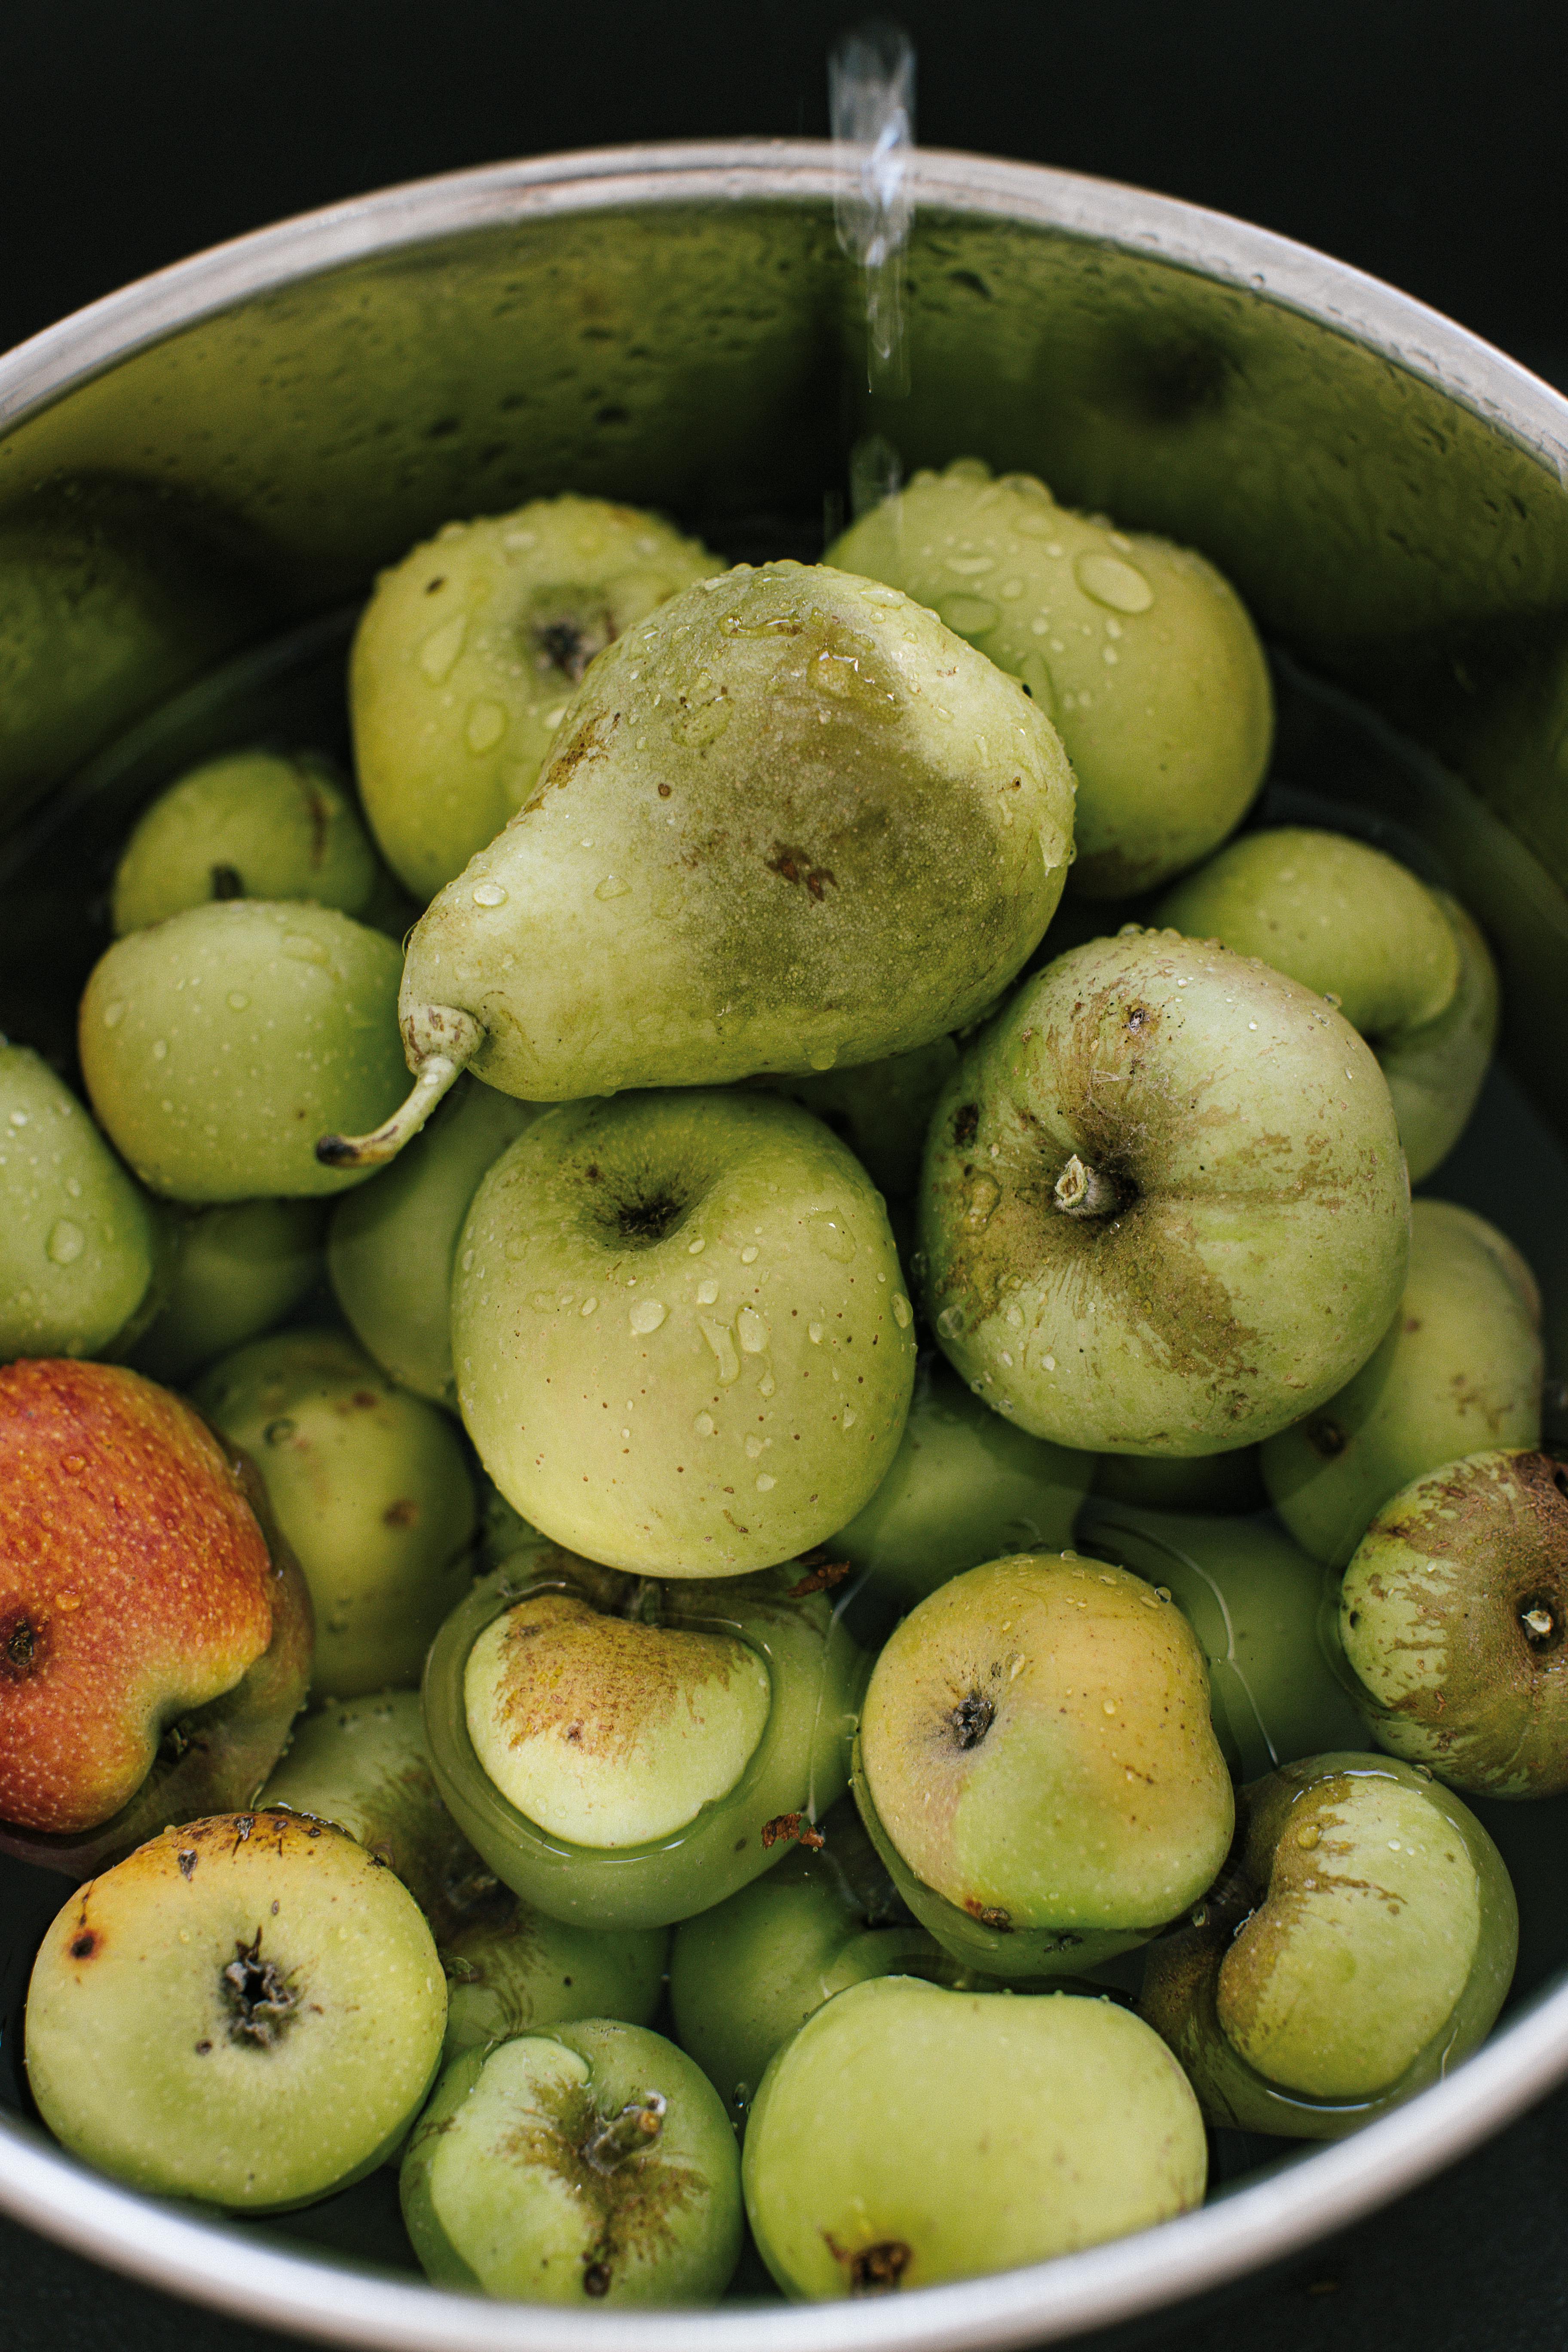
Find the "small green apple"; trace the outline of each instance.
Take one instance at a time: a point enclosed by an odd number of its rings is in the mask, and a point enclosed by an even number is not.
[[[449,2065],[413,2136],[400,2172],[404,2216],[417,2255],[433,2282],[537,2304],[658,2306],[716,2301],[729,2282],[742,2249],[742,2214],[736,2142],[716,2093],[691,2059],[658,2034],[615,2021],[589,2021],[522,2035],[464,2055]]]
[[[1230,1780],[1211,1723],[1203,1652],[1183,1615],[1144,1580],[1100,1559],[1024,1554],[990,1562],[942,1585],[898,1626],[874,1666],[862,1711],[854,1787],[864,1821],[907,1904],[952,1953],[977,1968],[1016,1978],[1076,1971],[1140,1944],[1184,1910],[1215,1878],[1229,1845],[1234,1816]]]
[[[1510,1988],[1517,1948],[1517,1906],[1505,1867],[1489,1835],[1457,1797],[1409,1765],[1357,1754],[1328,1754],[1296,1761],[1242,1790],[1234,1865],[1183,1929],[1150,1948],[1142,2008],[1183,2063],[1211,2123],[1278,2135],[1329,2139],[1352,2130],[1447,2074],[1484,2040]]]
[[[0,1369],[0,1845],[79,1877],[208,1802],[247,1803],[275,1760],[303,1697],[310,1660],[310,1607],[298,1567],[268,1519],[258,1481],[186,1404],[128,1369],[60,1360],[26,1359]]]
[[[374,1185],[361,1187],[342,1198],[333,1211],[327,1255],[333,1291],[358,1339],[391,1377],[421,1397],[455,1408],[458,1391],[450,1340],[451,1283],[458,1239],[479,1182],[494,1161],[537,1114],[535,1108],[473,1080],[463,1080],[399,1161]]]
[[[1029,1435],[973,1396],[942,1358],[929,1355],[921,1359],[908,1423],[891,1465],[864,1508],[826,1544],[834,1559],[846,1561],[865,1579],[851,1601],[852,1623],[886,1633],[894,1620],[952,1576],[1011,1551],[1058,1550],[1069,1543],[1095,1457]]]
[[[416,2114],[438,2063],[446,2007],[445,1982],[428,1927],[399,1880],[341,1831],[279,1812],[245,1812],[173,1827],[73,1895],[45,1937],[29,1983],[26,2032],[28,2082],[47,2125],[72,2153],[136,2189],[255,2213],[288,2210],[345,2187],[379,2165]]]
[[[1470,1117],[1495,1044],[1499,986],[1489,953],[1473,921],[1447,894],[1430,889],[1394,858],[1353,837],[1310,828],[1279,827],[1244,835],[1175,886],[1155,908],[1156,921],[1261,960],[1335,1002],[1376,1054],[1390,1085],[1412,1182],[1421,1182],[1450,1150]]]
[[[1541,1437],[1542,1354],[1540,1295],[1529,1267],[1509,1241],[1486,1221],[1458,1205],[1424,1199],[1413,1203],[1410,1255],[1402,1303],[1381,1343],[1348,1384],[1303,1421],[1270,1438],[1262,1449],[1263,1475],[1274,1507],[1299,1541],[1324,1563],[1342,1569],[1379,1507],[1418,1475],[1468,1454],[1500,1447],[1533,1447]]]
[[[280,1524],[310,1581],[318,1622],[313,1688],[343,1698],[417,1679],[429,1640],[468,1584],[476,1506],[467,1463],[450,1421],[434,1406],[396,1389],[353,1342],[334,1331],[305,1329],[282,1332],[243,1347],[211,1368],[194,1392],[195,1402],[222,1433],[254,1457]]]
[[[1318,1639],[1323,1579],[1319,1564],[1268,1519],[1142,1508],[1095,1495],[1079,1516],[1077,1536],[1084,1549],[1126,1568],[1170,1595],[1196,1634],[1206,1661],[1214,1728],[1234,1777],[1248,1782],[1303,1755],[1366,1746],[1364,1726]]]
[[[1348,1566],[1338,1597],[1337,1633],[1357,1699],[1381,1748],[1434,1771],[1466,1793],[1502,1798],[1545,1797],[1568,1788],[1568,1468],[1542,1452],[1501,1450],[1450,1462],[1404,1486],[1377,1511]]]
[[[1360,1368],[1388,1328],[1404,1286],[1409,1195],[1388,1088],[1372,1054],[1345,1019],[1294,980],[1230,950],[1151,930],[1072,950],[1027,982],[967,1053],[932,1118],[921,1206],[928,1311],[949,1358],[997,1409],[1037,1435],[1100,1451],[1180,1456],[1210,1454],[1263,1438],[1321,1404]]]
[[[367,815],[389,865],[422,902],[458,874],[528,800],[565,709],[595,656],[679,590],[721,569],[718,559],[653,515],[595,499],[568,495],[533,500],[513,512],[448,524],[380,576],[359,625],[351,658],[350,690],[356,765]]]
[[[310,751],[290,756],[256,749],[227,753],[188,772],[168,787],[138,819],[116,867],[111,897],[112,926],[117,938],[214,899],[310,900],[357,918],[365,914],[378,878],[377,862],[349,794],[329,762]]]
[[[132,1361],[153,1379],[181,1384],[220,1356],[268,1330],[305,1297],[321,1276],[324,1206],[310,1200],[265,1199],[181,1213],[169,1212],[172,1234],[171,1262],[162,1305],[132,1351]]]
[[[1110,2000],[1061,1992],[1026,1996],[958,1991],[893,1975],[845,1990],[816,2011],[773,2058],[752,2107],[742,2161],[748,2218],[768,2268],[787,2294],[810,2301],[909,2290],[1052,2259],[1156,2224],[1202,2202],[1208,2164],[1202,2116],[1181,2069],[1142,2020]]]
[[[558,1107],[534,1122],[483,1178],[462,1233],[454,1278],[451,1333],[464,1419],[488,1472],[515,1508],[560,1544],[631,1572],[683,1577],[727,1576],[781,1563],[820,1541],[868,1501],[898,1451],[914,1374],[912,1317],[883,1206],[865,1171],[844,1145],[798,1107],[752,1092],[679,1090]]]
[[[661,1927],[711,1905],[781,1859],[784,1840],[842,1793],[864,1663],[814,1577],[796,1564],[744,1579],[658,1582],[618,1576],[542,1542],[483,1581],[440,1631],[426,1669],[426,1719],[438,1788],[460,1826],[500,1878],[552,1916],[594,1927]]]
[[[1205,855],[1239,823],[1263,779],[1273,738],[1273,704],[1267,659],[1246,610],[1225,579],[1195,551],[1057,506],[1044,482],[1021,473],[993,479],[984,464],[964,457],[940,475],[923,470],[843,535],[828,551],[830,562],[902,588],[1022,684],[1060,732],[1079,781],[1078,851],[1069,889],[1098,901],[1152,887]]]

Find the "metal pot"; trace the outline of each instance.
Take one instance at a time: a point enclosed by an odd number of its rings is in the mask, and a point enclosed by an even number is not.
[[[1538,1043],[1568,975],[1568,784],[1559,660],[1568,604],[1568,403],[1472,337],[1371,279],[1281,239],[1184,205],[1059,173],[934,152],[919,157],[908,290],[912,393],[879,405],[861,392],[859,286],[834,242],[832,151],[810,142],[623,149],[468,173],[345,204],[207,253],[95,305],[0,360],[0,974],[15,1004],[59,918],[24,880],[69,862],[76,817],[145,768],[146,716],[238,650],[292,628],[306,665],[342,644],[336,625],[312,623],[441,520],[571,487],[661,506],[731,553],[814,552],[849,439],[874,425],[913,467],[967,453],[1043,474],[1062,499],[1200,545],[1229,573],[1282,649],[1294,737],[1344,764],[1343,792],[1444,867],[1490,930],[1510,985],[1511,1061],[1542,1111],[1563,1125],[1568,1079]],[[59,2155],[18,2111],[0,2115],[0,2205],[18,2219],[122,2271],[248,2318],[344,2343],[484,2352],[837,2352],[1037,2344],[1165,2306],[1290,2253],[1393,2198],[1486,2137],[1568,2070],[1568,1926],[1542,1896],[1531,1967],[1547,1982],[1459,2072],[1352,2139],[1234,2182],[1204,2210],[1152,2232],[1029,2270],[888,2301],[798,2309],[762,2305],[667,2315],[569,2314],[448,2296],[250,2225],[211,2223],[117,2189]],[[24,1963],[40,1898],[0,1883],[0,1944]],[[172,706],[195,743],[206,688]],[[1367,704],[1426,742],[1425,755],[1363,717]],[[227,673],[242,704],[272,656]]]

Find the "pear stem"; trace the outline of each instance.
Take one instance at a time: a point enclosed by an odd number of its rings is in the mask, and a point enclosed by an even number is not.
[[[324,1165],[334,1168],[373,1168],[391,1160],[418,1133],[469,1062],[483,1039],[484,1032],[471,1015],[450,1007],[420,1007],[405,1020],[404,1028],[416,1083],[398,1109],[376,1129],[357,1138],[331,1133],[317,1139],[314,1156]]]
[[[1115,1181],[1073,1154],[1058,1178],[1053,1193],[1054,1205],[1063,1213],[1079,1218],[1096,1218],[1112,1213],[1122,1205],[1122,1193]]]

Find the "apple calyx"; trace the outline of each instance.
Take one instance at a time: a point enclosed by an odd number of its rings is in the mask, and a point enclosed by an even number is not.
[[[298,2010],[300,1998],[289,1979],[272,1959],[261,1957],[262,1931],[259,1926],[249,1944],[237,1938],[235,1958],[221,1970],[224,2005],[231,2011],[230,2039],[260,2049],[272,2048]]]
[[[1052,1195],[1053,1206],[1061,1213],[1088,1220],[1115,1214],[1127,1205],[1127,1192],[1116,1178],[1085,1161],[1076,1153],[1070,1156],[1057,1180]]]
[[[609,2175],[633,2155],[646,2151],[661,2135],[668,2104],[664,2095],[651,2090],[639,2100],[628,2101],[615,2116],[600,2118],[585,2137],[582,2149],[583,2161],[598,2174]]]
[[[317,1139],[315,1156],[323,1165],[333,1168],[373,1168],[389,1162],[421,1129],[483,1044],[487,1033],[471,1014],[452,1006],[422,1005],[405,1015],[402,1025],[408,1060],[416,1083],[403,1104],[379,1128],[359,1138],[330,1133]]]

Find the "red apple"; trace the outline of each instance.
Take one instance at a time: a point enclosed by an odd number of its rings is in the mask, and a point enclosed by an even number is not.
[[[136,1372],[95,1362],[23,1359],[0,1370],[0,1846],[83,1876],[171,1822],[247,1804],[278,1756],[308,1683],[312,1639],[309,1600],[299,1568],[267,1521],[258,1479],[185,1403]]]

